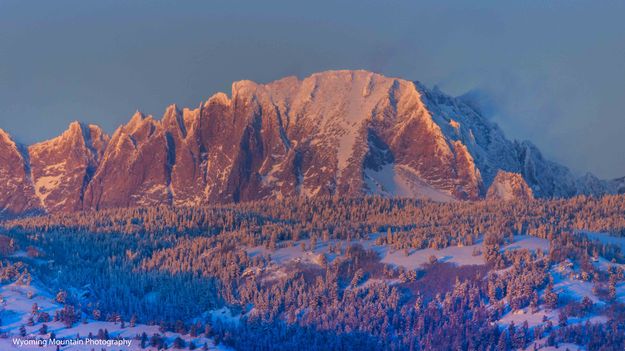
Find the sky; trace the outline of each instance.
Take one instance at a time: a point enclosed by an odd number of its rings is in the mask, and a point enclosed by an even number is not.
[[[625,25],[625,1],[481,1],[322,0],[318,1],[233,0],[173,1],[151,0],[56,1],[0,0],[0,127],[25,145],[59,135],[73,120],[98,124],[109,132],[127,121],[137,109],[160,117],[168,104],[195,107],[219,90],[230,94],[231,83],[244,78],[264,83],[290,75],[304,77],[315,72],[333,69],[364,69],[420,82],[457,96],[471,91],[488,103],[489,118],[498,123],[509,138],[532,140],[546,156],[582,174],[588,171],[605,178],[625,176]]]

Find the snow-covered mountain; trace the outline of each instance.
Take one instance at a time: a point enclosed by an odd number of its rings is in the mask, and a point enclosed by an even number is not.
[[[611,185],[615,190],[616,192],[620,194],[625,193],[625,177],[620,177],[622,178],[619,178],[612,180]]]
[[[486,119],[468,103],[417,83],[364,71],[329,71],[312,75],[302,80],[291,76],[265,85],[245,80],[233,83],[231,97],[219,92],[195,109],[168,107],[162,119],[158,120],[138,112],[109,137],[97,127],[73,123],[60,137],[25,148],[15,143],[6,132],[0,132],[0,209],[5,215],[40,210],[52,212],[156,204],[191,205],[292,196],[381,194],[391,196],[427,197],[440,201],[483,199],[500,170],[518,174],[537,197],[565,197],[580,194],[599,194],[616,191],[616,183],[603,181],[591,175],[577,179],[566,167],[544,159],[539,150],[529,142],[509,141],[494,123]]]

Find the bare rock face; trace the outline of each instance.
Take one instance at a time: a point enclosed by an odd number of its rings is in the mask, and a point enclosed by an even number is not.
[[[496,176],[487,193],[487,199],[500,200],[507,201],[516,199],[529,200],[533,199],[533,193],[531,189],[524,180],[521,174],[503,171],[499,171]]]
[[[0,216],[12,216],[39,210],[41,208],[35,198],[34,191],[30,177],[28,165],[27,153],[20,145],[16,144],[6,132],[0,129]]]
[[[193,111],[186,109],[181,111],[175,106],[169,106],[163,118],[163,126],[166,131],[166,137],[168,141],[172,159],[170,183],[173,196],[173,205],[190,205],[205,204],[205,167],[202,163],[205,156],[205,149],[201,140],[201,122],[199,110]]]
[[[98,167],[85,191],[83,207],[95,209],[116,207],[137,206],[147,206],[159,204],[168,204],[171,200],[171,191],[169,187],[169,181],[172,162],[172,155],[168,148],[169,141],[160,121],[156,121],[150,116],[145,116],[138,112],[132,118],[129,123],[121,127],[113,134],[103,155]]]
[[[98,162],[107,144],[108,138],[97,126],[84,126],[74,121],[62,135],[53,139],[32,145],[28,149],[30,160],[31,175],[36,195],[42,207],[51,212],[68,211],[73,211],[82,209],[84,191],[97,167]]]
[[[234,130],[239,133],[231,136],[240,146],[230,179],[235,201],[277,196],[304,195],[308,196],[337,194],[351,196],[381,192],[391,195],[431,197],[473,199],[479,198],[482,184],[479,172],[467,150],[447,139],[422,102],[420,93],[412,82],[386,77],[366,71],[338,71],[315,74],[301,81],[294,78],[286,78],[266,85],[262,85],[247,81],[234,84],[231,109],[234,121],[245,123]]]
[[[497,126],[485,118],[468,102],[425,87],[419,83],[363,71],[329,71],[312,75],[302,80],[291,76],[265,85],[245,80],[233,83],[231,97],[219,92],[193,110],[170,105],[160,120],[137,112],[126,125],[119,127],[110,138],[97,127],[73,123],[61,136],[23,149],[15,144],[5,132],[0,134],[0,214],[16,214],[37,210],[52,212],[132,206],[172,205],[189,206],[295,196],[359,196],[367,194],[427,198],[439,201],[474,200],[490,197],[562,197],[584,194],[596,195],[615,191],[618,183],[602,181],[591,175],[578,179],[565,167],[544,159],[536,147],[528,142],[509,141]]]

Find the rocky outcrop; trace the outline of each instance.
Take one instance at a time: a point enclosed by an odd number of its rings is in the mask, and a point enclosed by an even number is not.
[[[521,174],[503,171],[499,171],[489,188],[486,197],[490,200],[501,200],[505,201],[514,200],[529,200],[533,199],[533,193],[531,189],[524,180]]]

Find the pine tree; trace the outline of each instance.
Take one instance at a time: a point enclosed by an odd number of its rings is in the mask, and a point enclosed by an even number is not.
[[[558,297],[557,293],[553,292],[553,283],[550,281],[545,291],[544,297],[545,303],[547,307],[548,308],[554,310],[557,306],[558,301]]]
[[[158,334],[153,334],[153,335],[150,339],[150,346],[157,348],[159,348],[163,345],[163,341],[160,335]]]
[[[528,323],[529,322],[525,321],[520,329],[518,329],[515,333],[513,341],[513,345],[515,349],[524,349],[526,345],[527,341],[527,336],[529,328]]]
[[[613,269],[610,272],[608,286],[608,298],[613,301],[616,299],[616,290],[617,276]]]
[[[144,331],[141,335],[141,343],[140,341],[141,348],[145,348],[147,346],[148,338],[146,333]]]
[[[173,347],[176,349],[182,349],[186,347],[186,342],[179,336],[178,336],[174,339],[173,343]]]
[[[559,314],[558,319],[559,319],[559,323],[558,323],[560,327],[565,327],[567,324],[567,317],[564,312],[561,311]]]
[[[507,351],[509,350],[509,346],[508,335],[506,331],[504,331],[500,334],[496,348],[497,351]]]
[[[31,310],[31,314],[34,316],[38,315],[39,313],[39,307],[37,303],[33,303]]]
[[[354,274],[354,275],[351,282],[351,286],[354,287],[358,286],[364,275],[364,274],[363,270],[359,268]]]
[[[56,296],[55,300],[59,303],[63,304],[66,303],[67,295],[66,291],[60,289]]]

